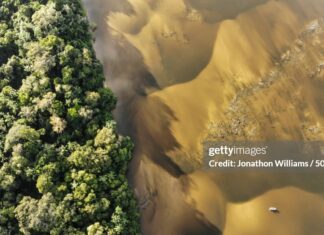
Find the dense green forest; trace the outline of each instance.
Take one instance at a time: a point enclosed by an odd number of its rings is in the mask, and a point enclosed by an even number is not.
[[[133,146],[128,138],[119,136],[116,132],[116,126],[111,113],[117,101],[111,91],[103,87],[104,78],[102,66],[95,56],[90,26],[83,9],[80,0],[0,0],[0,168],[0,235],[33,234],[77,235],[81,234],[98,235],[139,234],[137,205],[126,179],[127,165],[130,159]]]

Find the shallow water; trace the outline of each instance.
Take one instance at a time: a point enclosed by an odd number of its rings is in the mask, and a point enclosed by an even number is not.
[[[175,1],[171,0],[119,0],[84,0],[90,19],[97,24],[95,49],[99,58],[104,64],[107,82],[119,99],[115,113],[120,133],[130,135],[136,144],[134,157],[131,163],[128,178],[140,202],[142,231],[146,235],[181,235],[208,234],[243,235],[292,234],[296,235],[323,234],[324,226],[323,174],[239,172],[229,173],[199,171],[203,141],[208,137],[216,138],[222,132],[227,140],[250,139],[291,139],[295,140],[308,139],[324,140],[323,123],[324,98],[322,90],[324,78],[322,72],[310,75],[319,68],[315,66],[323,61],[323,34],[303,34],[309,24],[323,15],[324,2],[319,0],[250,1],[202,0]],[[273,84],[261,89],[257,84],[264,79],[273,79]],[[272,206],[279,208],[280,214],[271,214],[267,209]],[[300,36],[304,44],[299,50],[295,40]],[[232,124],[243,117],[245,123],[237,127]],[[233,106],[232,100],[239,94],[239,102]],[[322,130],[315,133],[308,131],[316,128]],[[210,128],[210,123],[216,123],[216,129]],[[288,57],[287,50],[292,51]]]

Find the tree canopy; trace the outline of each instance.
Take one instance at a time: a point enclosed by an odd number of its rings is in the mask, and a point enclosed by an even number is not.
[[[0,235],[14,235],[18,234],[35,235],[49,234],[54,235],[104,235],[128,235],[139,234],[137,205],[126,179],[127,164],[130,160],[133,146],[129,138],[120,136],[116,132],[116,125],[111,114],[116,104],[116,99],[110,90],[103,86],[104,76],[102,66],[95,56],[91,31],[80,0],[1,0],[0,5],[0,220]]]

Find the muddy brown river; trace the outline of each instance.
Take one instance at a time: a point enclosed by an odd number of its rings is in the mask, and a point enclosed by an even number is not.
[[[136,146],[133,159],[129,166],[128,179],[137,197],[140,209],[143,235],[310,235],[324,235],[324,173],[239,171],[233,172],[206,171],[201,169],[202,142],[207,139],[220,140],[324,140],[324,71],[321,66],[324,60],[324,1],[320,0],[158,0],[83,0],[90,19],[97,25],[95,50],[104,67],[108,85],[118,97],[118,104],[114,114],[121,134],[131,136]],[[270,213],[268,208],[274,206],[279,209],[280,213]]]

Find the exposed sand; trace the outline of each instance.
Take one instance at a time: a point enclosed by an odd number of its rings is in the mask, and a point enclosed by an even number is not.
[[[296,235],[324,235],[324,194],[323,174],[277,173],[228,173],[208,172],[200,170],[202,143],[204,139],[251,140],[269,139],[312,140],[324,140],[324,106],[324,25],[320,17],[324,17],[324,0],[285,0],[273,1],[251,0],[246,1],[232,0],[126,0],[115,1],[84,0],[91,19],[98,24],[96,47],[98,56],[105,65],[107,83],[120,99],[115,114],[119,124],[120,133],[131,135],[136,145],[133,161],[130,165],[129,179],[139,200],[142,227],[144,235],[202,235],[206,234],[245,235],[289,234]],[[281,213],[275,214],[267,212],[270,206],[278,207]]]

